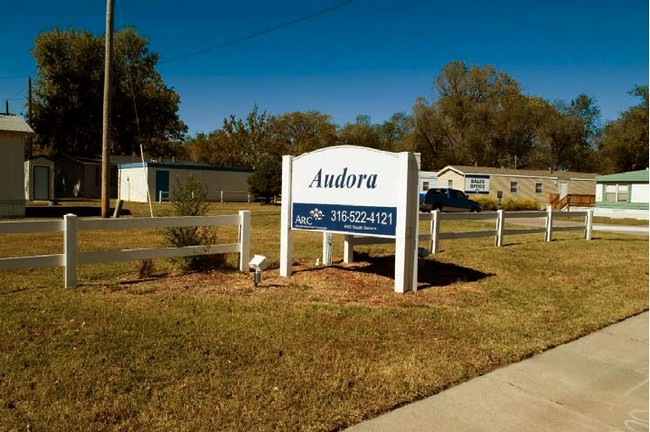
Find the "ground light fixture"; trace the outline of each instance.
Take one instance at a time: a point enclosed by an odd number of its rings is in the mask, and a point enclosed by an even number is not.
[[[262,279],[262,271],[268,267],[268,261],[266,257],[262,255],[255,255],[249,262],[249,268],[254,270],[254,274],[253,281],[256,288]]]

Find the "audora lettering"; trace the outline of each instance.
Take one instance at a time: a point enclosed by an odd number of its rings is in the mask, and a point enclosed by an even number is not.
[[[377,186],[377,174],[348,174],[346,166],[339,175],[323,173],[323,169],[321,167],[309,185],[309,188],[344,188],[351,189],[355,188],[359,189],[363,187],[370,189],[375,189]]]

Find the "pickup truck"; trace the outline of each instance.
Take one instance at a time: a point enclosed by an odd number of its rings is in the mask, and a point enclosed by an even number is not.
[[[462,191],[449,188],[431,188],[426,193],[420,204],[420,211],[429,211],[437,209],[443,211],[461,211],[480,212],[480,207],[479,203],[468,198]]]

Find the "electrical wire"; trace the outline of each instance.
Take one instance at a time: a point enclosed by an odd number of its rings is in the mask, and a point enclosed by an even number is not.
[[[249,34],[244,36],[238,37],[210,47],[179,56],[166,59],[161,59],[158,64],[168,63],[181,60],[192,57],[197,56],[234,44],[244,41],[253,39],[258,37],[293,25],[316,17],[330,12],[343,7],[353,2],[353,0],[347,0],[345,1],[304,16],[255,32]]]
[[[137,102],[135,94],[133,79],[131,72],[131,63],[127,55],[127,60],[129,60],[126,71],[133,103],[137,135],[144,176],[147,176],[146,166],[143,149],[140,125]],[[147,194],[147,201],[149,205],[150,213],[150,217],[154,217],[153,209],[149,185],[148,178],[146,178],[146,182],[147,186],[146,190]],[[125,29],[122,13],[122,9],[120,6],[118,9],[120,17],[120,21],[122,29]]]

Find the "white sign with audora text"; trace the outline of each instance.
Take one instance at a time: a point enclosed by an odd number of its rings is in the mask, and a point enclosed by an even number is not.
[[[327,148],[293,158],[291,188],[292,211],[291,228],[294,229],[395,237],[397,223],[398,167],[398,154],[360,147],[343,146]]]
[[[344,234],[344,245],[353,244],[350,239],[354,236],[387,238],[395,241],[395,291],[400,292],[417,290],[418,202],[417,197],[418,175],[418,164],[415,154],[406,152],[395,153],[362,147],[348,146],[335,146],[321,149],[295,157],[290,155],[283,156],[280,252],[280,276],[291,276],[292,254],[292,230],[320,232],[325,236]],[[323,252],[323,262],[329,261],[325,257],[331,254]],[[353,255],[348,248],[343,257]]]

